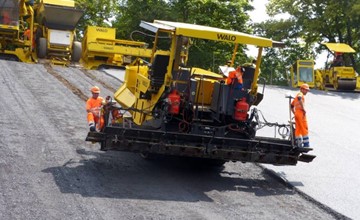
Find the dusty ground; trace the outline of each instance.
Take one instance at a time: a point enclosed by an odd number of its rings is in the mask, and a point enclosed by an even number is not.
[[[170,158],[152,162],[144,160],[135,154],[120,152],[101,152],[98,145],[94,145],[84,141],[88,129],[84,107],[86,97],[90,95],[88,90],[93,84],[101,87],[103,96],[112,94],[121,82],[101,72],[95,71],[85,72],[77,69],[35,65],[4,61],[0,61],[0,212],[0,219],[153,219],[339,219],[346,218],[308,200],[283,184],[254,164],[228,163],[221,169],[210,169],[187,161]]]

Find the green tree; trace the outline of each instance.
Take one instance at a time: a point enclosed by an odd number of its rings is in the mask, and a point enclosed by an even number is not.
[[[92,26],[109,27],[115,15],[116,11],[117,0],[76,0],[76,7],[81,9],[84,10],[84,14],[77,27],[79,31],[80,35],[82,35],[87,26]]]
[[[247,0],[232,0],[228,1],[220,0],[221,1],[213,0],[170,0],[169,2],[173,11],[174,20],[181,22],[191,23],[208,26],[249,33],[252,31],[246,24],[249,20],[248,10],[249,11],[254,9]],[[233,47],[233,45],[225,43],[221,43],[198,41],[194,41],[190,49],[189,65],[197,65],[209,69],[213,69],[217,66],[226,64],[226,60],[231,59],[231,54]],[[236,60],[237,64],[249,61],[244,54],[244,47],[240,44],[239,51],[239,55]]]
[[[296,24],[296,21],[292,19],[288,19],[286,20],[270,20],[260,23],[253,25],[254,31],[255,34],[269,38],[276,39],[280,39],[286,45],[285,48],[266,48],[261,65],[261,77],[265,78],[267,82],[273,84],[286,85],[289,79],[288,74],[288,70],[295,61],[299,59],[314,59],[315,53],[312,49],[314,44],[308,44],[303,40],[301,31],[300,31]]]
[[[349,44],[351,46],[358,52],[360,48],[359,41],[359,25],[360,13],[358,9],[360,8],[360,0],[330,0],[326,1],[320,0],[271,0],[267,6],[268,14],[272,16],[282,13],[286,13],[290,15],[290,19],[294,22],[294,26],[297,30],[297,37],[302,39],[307,46],[313,46],[316,53],[321,53],[319,52],[325,48],[320,46],[322,42],[336,42]],[[357,57],[352,57],[353,63],[358,63],[359,61]]]
[[[129,39],[131,33],[136,30],[139,30],[139,25],[142,20],[145,21],[151,22],[156,19],[159,20],[171,20],[171,9],[168,2],[164,0],[120,0],[117,8],[117,12],[115,16],[115,19],[112,23],[113,27],[117,28],[117,34],[119,38]],[[144,40],[144,37],[134,36],[139,38],[133,40]]]

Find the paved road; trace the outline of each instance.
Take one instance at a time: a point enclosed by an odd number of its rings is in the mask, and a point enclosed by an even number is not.
[[[221,169],[211,169],[192,162],[172,158],[151,162],[143,160],[136,154],[120,152],[101,152],[98,145],[84,142],[87,131],[85,108],[85,98],[90,95],[88,89],[93,85],[99,85],[103,95],[111,94],[121,83],[101,72],[95,71],[83,71],[76,69],[0,61],[0,200],[0,219],[8,220],[17,219],[183,219],[336,219],[345,218],[311,202],[290,188],[285,186],[255,164],[228,163]],[[301,177],[296,181],[304,181],[304,185],[309,184]]]
[[[309,164],[300,163],[295,167],[281,167],[269,165],[264,167],[269,168],[300,190],[304,192],[320,202],[353,219],[360,219],[360,175],[358,175],[358,170],[360,166],[360,141],[359,137],[360,119],[360,93],[330,92],[312,90],[306,97],[306,101],[307,115],[309,123],[310,137],[311,145],[314,149],[313,153],[317,155],[314,161]],[[266,119],[270,121],[286,122],[288,119],[288,101],[284,98],[286,94],[290,93],[296,96],[297,90],[275,87],[269,87],[266,91],[264,101],[258,106],[266,115]],[[268,135],[273,135],[274,130],[268,130],[261,133]]]
[[[360,165],[360,139],[358,136],[360,125],[360,93],[356,92],[318,91],[313,89],[306,97],[306,106],[308,110],[308,116],[311,144],[314,149],[313,154],[318,156],[311,164],[301,163],[294,167],[290,166],[280,166],[264,165],[293,186],[305,193],[319,202],[345,215],[354,219],[360,219],[360,175],[355,175]],[[263,101],[257,108],[261,110],[267,120],[271,122],[287,123],[289,120],[289,100],[284,97],[289,94],[295,96],[299,90],[285,87],[267,86],[265,92],[265,97]],[[271,127],[259,131],[257,135],[272,136],[276,135],[275,128]],[[107,73],[123,80],[123,76],[117,71],[109,71]]]

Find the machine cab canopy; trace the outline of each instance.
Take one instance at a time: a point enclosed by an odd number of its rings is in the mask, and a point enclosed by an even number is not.
[[[354,53],[356,52],[353,48],[346,44],[342,43],[323,43],[323,45],[325,45],[330,51],[342,53]]]
[[[240,32],[211,27],[200,25],[183,23],[158,20],[156,20],[152,23],[141,21],[140,26],[150,31],[155,33],[159,31],[168,31],[172,32],[176,35],[181,35],[186,37],[190,37],[210,40],[227,42],[237,44],[247,44],[256,46],[261,47],[271,47],[282,46],[281,42],[272,41],[271,39],[255,36]]]
[[[330,55],[331,53],[334,57],[334,60],[328,63],[326,63],[326,69],[334,67],[345,66],[351,66],[353,65],[350,56],[349,58],[350,54],[357,52],[352,48],[352,47],[344,43],[321,43],[326,46],[329,52]]]

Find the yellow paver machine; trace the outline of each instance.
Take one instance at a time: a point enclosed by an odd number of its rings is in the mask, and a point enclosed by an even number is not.
[[[34,49],[33,37],[34,19],[34,13],[32,5],[32,1],[28,1],[20,0],[22,1],[6,0],[0,0],[0,58],[3,59],[33,63],[36,58],[33,53]]]
[[[152,49],[147,48],[148,44],[144,42],[120,39],[116,39],[116,28],[109,28],[92,26],[88,26],[85,32],[84,37],[82,43],[82,62],[83,66],[87,69],[96,69],[100,67],[124,67],[134,61],[136,57],[146,58],[150,58],[152,54]],[[166,53],[165,51],[161,51],[157,50],[156,53]]]
[[[263,93],[258,92],[259,69],[263,48],[284,45],[276,41],[239,32],[205,26],[167,21],[156,20],[152,22],[141,21],[140,26],[156,36],[153,42],[151,58],[149,64],[138,59],[126,67],[125,83],[114,93],[114,100],[107,96],[107,101],[102,110],[105,124],[99,131],[88,133],[86,140],[92,142],[100,142],[102,150],[114,150],[138,152],[144,157],[148,158],[155,155],[170,155],[190,157],[213,162],[212,164],[222,165],[225,161],[234,161],[264,163],[279,165],[295,165],[298,161],[311,162],[316,156],[308,154],[311,148],[298,148],[293,142],[293,134],[290,125],[273,123],[266,125],[277,126],[282,130],[283,139],[274,137],[261,137],[256,135],[256,131],[265,125],[259,119],[260,112],[255,106],[259,104],[263,98]],[[258,53],[256,67],[240,67],[242,74],[242,84],[238,78],[229,80],[225,76],[197,67],[190,67],[187,63],[190,44],[198,41],[215,41],[233,45],[232,58],[233,63],[240,43],[258,46]],[[170,41],[168,54],[156,54],[157,48],[164,36],[169,36],[165,40]]]
[[[66,65],[70,62],[79,62],[80,60],[82,51],[80,42],[76,40],[76,35],[75,28],[83,14],[83,11],[75,8],[75,2],[72,0],[40,0],[40,2],[35,6],[37,27],[36,34],[37,54],[38,58],[45,58],[50,60],[56,64],[62,64]]]

